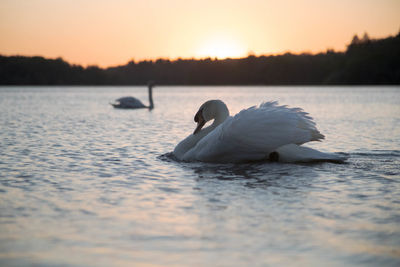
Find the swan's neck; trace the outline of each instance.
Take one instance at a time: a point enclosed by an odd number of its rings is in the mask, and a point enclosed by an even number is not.
[[[152,93],[152,88],[151,84],[148,88],[149,100],[149,109],[153,109],[154,107]]]
[[[226,113],[220,114],[218,114],[220,115],[216,117],[210,127],[216,128],[219,125],[225,121],[228,116],[229,118],[229,112]]]
[[[215,104],[216,102],[215,106],[216,108],[214,112],[214,120],[211,126],[215,128],[216,127],[225,121],[229,116],[229,111],[226,105],[221,101],[216,101]]]

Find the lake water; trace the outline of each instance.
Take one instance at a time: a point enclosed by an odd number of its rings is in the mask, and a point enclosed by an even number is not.
[[[154,87],[155,110],[116,110],[108,103],[121,96],[134,95],[147,104],[147,87],[0,87],[0,266],[351,266],[400,266],[400,87]],[[267,101],[275,100],[293,107],[301,107],[313,117],[326,140],[308,145],[321,151],[342,153],[349,157],[346,163],[287,164],[263,162],[248,164],[212,164],[175,162],[168,154],[178,142],[194,130],[193,116],[205,99],[223,99],[233,115],[245,108]]]

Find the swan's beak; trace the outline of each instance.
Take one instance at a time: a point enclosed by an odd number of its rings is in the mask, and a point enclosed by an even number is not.
[[[195,135],[196,134],[200,131],[205,124],[206,122],[203,117],[202,112],[202,110],[199,110],[196,114],[194,118],[194,121],[197,122],[197,126],[193,134]]]

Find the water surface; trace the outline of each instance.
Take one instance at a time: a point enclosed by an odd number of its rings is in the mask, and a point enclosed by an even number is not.
[[[114,110],[108,103],[121,96],[134,95],[147,104],[147,91],[145,87],[0,87],[0,265],[7,266],[248,266],[355,266],[400,266],[400,87],[154,87],[155,110],[145,110]],[[168,155],[178,142],[194,130],[193,116],[205,99],[223,99],[233,115],[245,108],[267,101],[275,100],[293,107],[301,107],[313,117],[326,140],[309,145],[319,150],[346,154],[349,158],[346,164],[321,163],[315,164],[284,164],[278,163],[226,164],[184,163],[174,161]]]

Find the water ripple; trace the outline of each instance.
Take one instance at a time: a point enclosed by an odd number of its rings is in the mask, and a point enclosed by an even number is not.
[[[153,111],[114,110],[107,103],[120,96],[133,94],[142,99],[146,98],[145,87],[88,88],[84,87],[47,87],[0,88],[0,224],[0,265],[9,266],[45,265],[90,266],[131,265],[188,266],[236,266],[345,265],[396,266],[400,265],[400,170],[400,147],[399,104],[400,96],[398,88],[370,88],[368,96],[359,88],[217,87],[190,89],[183,87],[159,88],[155,94],[157,106]],[[326,135],[326,141],[311,145],[318,149],[335,152],[348,157],[346,164],[321,163],[307,164],[286,164],[267,162],[236,164],[189,163],[177,161],[170,152],[177,142],[193,130],[193,115],[200,102],[210,98],[222,98],[231,108],[233,113],[264,100],[278,100],[283,104],[302,107],[314,117],[320,130]]]

